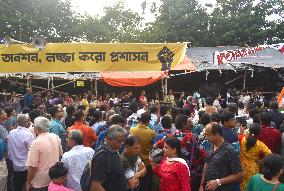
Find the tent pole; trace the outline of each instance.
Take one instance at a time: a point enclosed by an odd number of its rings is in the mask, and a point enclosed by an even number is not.
[[[97,98],[98,95],[98,90],[97,83],[97,79],[95,77],[95,88],[94,86],[95,90],[95,94]]]
[[[245,73],[243,81],[243,89],[246,89],[246,75],[247,75],[245,70]]]
[[[168,93],[168,81],[166,76],[165,81],[165,95],[169,94]]]
[[[161,78],[161,82],[162,94],[162,99],[164,99],[164,78]]]

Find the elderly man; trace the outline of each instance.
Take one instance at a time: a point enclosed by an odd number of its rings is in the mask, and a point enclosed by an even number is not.
[[[13,164],[13,168],[14,172],[13,180],[14,190],[23,190],[26,180],[28,171],[27,170],[26,164],[28,156],[28,152],[31,144],[34,140],[34,136],[29,130],[30,123],[30,119],[28,114],[19,114],[17,118],[17,121],[18,127],[10,132],[8,136],[8,155],[11,160]]]
[[[97,153],[92,160],[92,171],[91,169],[92,174],[91,179],[92,177],[91,186],[91,191],[127,191],[127,182],[124,175],[124,169],[119,155],[117,151],[121,146],[124,142],[125,138],[125,129],[118,125],[112,125],[106,132],[106,142],[102,144],[100,148],[96,151]]]
[[[76,191],[81,191],[80,180],[82,174],[84,169],[87,164],[92,158],[94,154],[94,150],[89,147],[84,147],[83,144],[83,135],[81,131],[77,130],[70,130],[67,142],[68,143],[68,147],[72,148],[71,150],[63,154],[62,161],[64,165],[68,170],[67,185],[67,187],[72,189]]]
[[[60,156],[62,156],[62,148],[60,138],[56,135],[50,132],[49,134],[50,122],[47,118],[43,117],[37,117],[34,121],[34,131],[37,136],[36,140],[32,142],[28,155],[27,165],[28,167],[27,186],[27,190],[31,190],[36,191],[48,191],[48,186],[51,180],[48,175],[49,168],[59,161]]]

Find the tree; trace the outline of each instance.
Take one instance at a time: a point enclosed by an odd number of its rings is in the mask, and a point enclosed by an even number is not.
[[[105,15],[100,18],[98,17],[93,17],[87,16],[85,20],[84,19],[84,23],[86,30],[85,35],[86,39],[90,41],[101,42],[107,42],[105,43],[114,42],[123,42],[121,43],[130,42],[138,42],[139,38],[142,28],[141,22],[143,18],[136,13],[128,9],[125,9],[124,3],[120,2],[110,7],[105,7]]]
[[[209,33],[210,39],[209,44],[213,46],[224,45],[238,45],[243,46],[247,45],[254,46],[258,44],[263,44],[267,39],[271,39],[271,37],[277,33],[274,29],[278,27],[278,24],[273,21],[267,20],[267,17],[273,14],[279,14],[279,9],[276,8],[277,4],[282,2],[275,0],[262,0],[258,1],[252,0],[217,0],[217,4],[211,16],[209,27],[210,25]]]
[[[42,35],[47,38],[48,42],[69,42],[80,38],[81,32],[79,31],[82,18],[82,16],[73,12],[71,4],[69,0],[62,1],[60,0],[47,0],[49,1],[41,0],[0,0],[0,34],[7,34],[16,39],[21,40],[25,42],[31,42],[31,39],[36,35]]]
[[[207,37],[209,16],[204,8],[199,4],[197,0],[178,0],[174,1],[170,0],[162,0],[162,4],[159,9],[159,15],[157,15],[156,21],[148,26],[144,31],[148,36],[148,40],[147,38],[146,41],[162,42],[166,41],[169,42],[191,42],[192,45],[199,46],[206,45],[206,41]]]

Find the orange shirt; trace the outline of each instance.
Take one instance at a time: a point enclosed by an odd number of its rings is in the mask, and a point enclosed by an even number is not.
[[[75,124],[67,129],[67,133],[68,135],[71,130],[80,130],[83,134],[83,145],[87,147],[90,147],[91,146],[91,142],[96,142],[97,137],[95,133],[92,128],[84,124],[79,122],[75,122]]]

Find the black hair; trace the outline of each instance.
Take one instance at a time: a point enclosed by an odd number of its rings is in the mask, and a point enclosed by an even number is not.
[[[262,112],[264,113],[261,113],[259,117],[261,124],[269,126],[270,125],[272,120],[271,116],[267,113],[266,112]]]
[[[222,136],[222,126],[218,123],[214,123],[216,122],[212,123],[211,124],[212,128],[211,132],[213,135],[220,134],[218,135]]]
[[[260,114],[257,114],[253,116],[252,119],[253,119],[253,123],[257,123],[260,124]]]
[[[68,172],[68,170],[65,166],[64,168],[64,163],[62,162],[57,162],[56,164],[49,169],[49,176],[51,180],[54,179],[56,179],[66,175]]]
[[[55,114],[59,112],[58,111],[59,107],[58,106],[54,106],[50,109],[50,113],[51,117],[55,117]]]
[[[140,119],[141,123],[149,123],[149,122],[151,119],[151,114],[149,112],[145,112],[141,114],[141,118]]]
[[[168,137],[170,138],[166,138],[164,142],[171,148],[174,149],[176,149],[177,153],[177,156],[181,158],[183,158],[183,155],[181,149],[181,143],[179,139],[175,137]]]
[[[13,107],[8,106],[10,107],[5,107],[5,109],[4,110],[7,115],[7,117],[10,117],[13,111],[14,111]]]
[[[172,119],[175,119],[178,114],[180,114],[181,111],[180,108],[176,107],[172,107],[171,110],[171,115]]]
[[[77,110],[81,110],[82,111],[86,110],[86,106],[84,105],[79,105],[77,108]]]
[[[111,116],[110,119],[110,123],[111,125],[122,124],[126,124],[126,120],[125,119],[122,115],[118,114],[115,114]]]
[[[216,112],[213,112],[211,115],[211,121],[214,122],[220,123],[221,121],[221,117],[220,113]]]
[[[134,135],[130,135],[126,137],[124,144],[127,146],[132,146],[136,144],[136,143],[140,143],[140,138],[137,136]]]
[[[77,111],[74,115],[75,120],[77,121],[81,120],[82,117],[84,117],[84,115],[83,111],[79,110],[80,111]]]
[[[122,108],[120,114],[125,118],[129,118],[127,117],[131,116],[132,112],[128,109],[127,108],[123,108],[123,110]],[[131,113],[131,114],[130,115],[130,113]]]
[[[255,101],[254,104],[256,107],[261,107],[262,105],[260,101]]]
[[[279,109],[278,104],[276,101],[271,101],[269,105],[269,109],[271,109],[275,111],[277,111]]]
[[[175,121],[175,126],[178,130],[182,130],[184,128],[184,124],[186,124],[188,119],[189,118],[185,115],[180,114],[176,116]]]
[[[232,103],[230,104],[228,104],[227,111],[233,113],[233,114],[237,114],[237,109],[238,109],[236,104]]]
[[[23,114],[27,114],[30,113],[30,109],[26,107],[24,108],[23,109],[21,113]]]
[[[188,116],[190,116],[192,111],[190,109],[186,108],[185,108],[181,110],[181,114]]]
[[[237,106],[239,107],[237,108],[244,109],[244,103],[242,101],[238,101]]]
[[[201,124],[205,126],[211,122],[211,118],[210,114],[206,113],[203,113],[202,117],[201,115],[201,121],[200,119]]]
[[[235,116],[235,114],[231,112],[227,111],[223,112],[221,117],[222,119],[222,123],[229,121],[229,120],[234,118]]]
[[[41,114],[40,110],[39,109],[35,109],[33,110],[29,113],[29,116],[32,123],[34,123],[34,119],[40,116]]]
[[[150,113],[154,114],[155,113],[158,111],[158,107],[155,105],[150,105],[149,109]]]
[[[93,113],[93,118],[97,123],[102,117],[102,112],[98,110],[95,110]]]
[[[136,113],[138,110],[138,104],[136,102],[132,102],[129,106],[129,109],[134,113]]]
[[[88,111],[88,116],[93,117],[93,115],[96,110],[96,108],[92,107],[90,107]]]
[[[168,110],[168,106],[164,104],[161,104],[160,107],[160,114],[161,116],[165,116],[167,114]]]
[[[213,106],[214,100],[212,97],[208,97],[205,99],[205,103],[210,106]]]
[[[283,157],[278,154],[269,154],[271,155],[267,155],[263,160],[261,164],[262,168],[262,174],[263,174],[265,179],[270,180],[279,173],[282,168],[283,170],[284,165],[284,161]]]
[[[255,145],[257,141],[257,139],[261,131],[259,124],[255,123],[253,123],[249,129],[249,133],[246,144],[245,147],[246,145],[246,149],[247,151]]]
[[[284,133],[284,123],[281,124],[279,129],[281,133]]]
[[[198,112],[199,119],[201,119],[202,115],[206,112],[203,110],[202,110]]]
[[[73,115],[73,114],[75,111],[75,107],[71,105],[70,105],[66,107],[66,111],[67,115]]]
[[[162,127],[165,129],[171,129],[172,125],[172,118],[170,116],[166,115],[167,116],[162,117],[161,122]]]
[[[249,115],[252,119],[255,115],[259,114],[259,112],[257,108],[252,108],[249,112]]]

